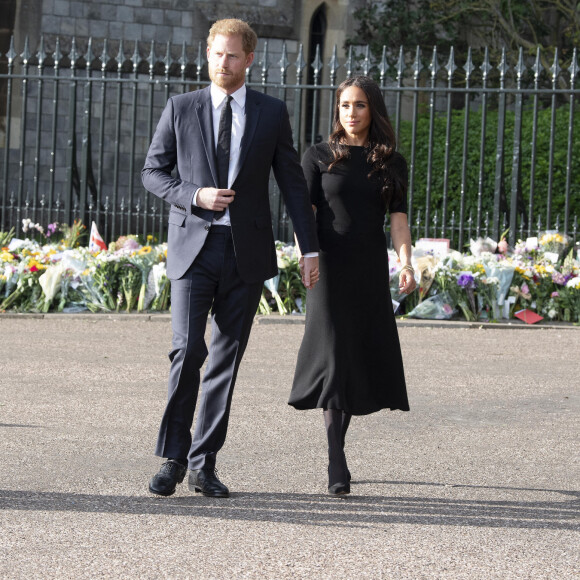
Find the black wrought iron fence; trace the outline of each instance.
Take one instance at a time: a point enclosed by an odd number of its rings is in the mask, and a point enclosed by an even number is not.
[[[330,131],[334,91],[342,79],[358,74],[374,75],[382,88],[403,152],[409,162],[409,217],[414,237],[448,237],[453,247],[460,248],[472,237],[489,235],[497,239],[507,229],[510,242],[554,228],[577,240],[580,205],[580,157],[575,153],[580,133],[576,81],[579,70],[576,52],[564,63],[557,54],[549,71],[540,65],[540,55],[503,54],[500,62],[493,67],[486,51],[469,51],[459,68],[452,49],[442,67],[436,47],[426,63],[419,50],[390,55],[385,47],[381,60],[372,59],[368,47],[351,48],[342,65],[335,50],[325,67],[318,49],[314,62],[305,63],[301,45],[291,54],[286,42],[272,40],[260,43],[258,58],[247,72],[248,85],[286,100],[289,108],[297,148],[301,154],[309,144],[326,138]],[[19,233],[26,218],[45,226],[50,222],[95,221],[106,241],[123,234],[151,235],[164,240],[167,207],[141,186],[140,172],[156,123],[169,96],[207,85],[203,43],[196,47],[131,43],[102,41],[98,48],[90,39],[82,45],[74,37],[48,48],[43,43],[32,53],[27,42],[19,55],[13,44],[0,61],[0,82],[6,97],[0,137],[0,231],[15,227]],[[279,191],[272,180],[271,203],[276,238],[289,241],[292,233]],[[304,83],[307,67],[312,67],[313,84]]]

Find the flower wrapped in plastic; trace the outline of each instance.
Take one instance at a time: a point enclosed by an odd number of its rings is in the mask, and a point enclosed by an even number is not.
[[[569,245],[570,241],[566,235],[562,234],[555,230],[548,230],[539,236],[538,243],[538,248],[543,254],[544,258],[553,263],[557,263],[564,253]]]
[[[461,309],[466,320],[471,321],[477,320],[479,316],[479,309],[475,297],[475,292],[476,284],[474,275],[470,272],[461,272],[457,278],[457,286],[463,289],[466,295],[460,294],[457,304]]]
[[[166,263],[162,261],[152,266],[149,276],[148,285],[154,289],[154,296],[150,305],[150,309],[154,311],[164,311],[169,309],[170,297],[170,282],[167,276]]]
[[[42,290],[42,298],[39,304],[39,310],[42,312],[48,312],[52,305],[53,301],[61,291],[61,283],[64,272],[64,264],[60,261],[49,266],[39,278],[39,283]]]
[[[443,292],[425,299],[414,308],[404,317],[409,317],[423,319],[448,320],[451,319],[455,312],[451,296],[447,292]]]
[[[470,250],[473,256],[479,256],[483,253],[490,253],[492,254],[496,252],[498,245],[495,241],[488,237],[484,238],[480,237],[475,240],[471,239],[470,242]]]
[[[486,278],[497,280],[495,301],[496,301],[498,307],[502,307],[509,292],[513,279],[515,270],[515,266],[505,260],[498,261],[494,260],[483,262]]]

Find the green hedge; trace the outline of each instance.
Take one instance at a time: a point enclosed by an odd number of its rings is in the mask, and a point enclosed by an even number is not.
[[[534,226],[539,214],[545,227],[549,170],[551,109],[543,109],[538,112],[534,202]],[[558,215],[564,217],[569,116],[569,104],[557,108],[556,119],[552,197],[552,220]],[[449,159],[448,218],[454,210],[459,219],[464,130],[464,110],[453,110],[452,115]],[[479,175],[482,111],[470,111],[469,120],[468,153],[466,188],[466,218],[471,208],[475,220],[477,204]],[[498,111],[488,110],[486,124],[485,154],[482,203],[483,213],[489,212],[490,218],[493,212],[498,118]],[[429,142],[429,114],[423,114],[418,117],[413,202],[414,212],[425,207]],[[446,114],[437,114],[434,120],[434,136],[432,166],[431,201],[431,212],[442,209],[445,159]],[[527,218],[530,189],[533,122],[533,111],[529,107],[523,114],[521,147],[522,157],[521,182],[524,212]],[[570,216],[580,215],[580,156],[577,152],[580,136],[580,110],[575,115],[574,122],[571,189],[570,194]],[[515,114],[507,110],[505,119],[504,162],[505,177],[504,184],[508,204],[511,194],[511,180]],[[412,121],[402,121],[399,150],[410,160],[412,137]]]

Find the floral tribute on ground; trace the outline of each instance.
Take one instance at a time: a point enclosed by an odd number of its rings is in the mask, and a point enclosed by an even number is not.
[[[568,237],[558,232],[548,231],[539,236],[520,241],[512,248],[508,245],[504,234],[498,243],[486,237],[471,241],[469,254],[452,251],[437,255],[424,250],[413,252],[413,261],[418,281],[419,291],[404,300],[405,316],[432,319],[462,318],[468,321],[510,319],[523,310],[528,310],[547,320],[580,323],[580,274],[579,247],[572,245]],[[391,254],[391,291],[395,300],[401,299],[397,293],[398,274],[396,256]]]
[[[13,230],[0,233],[0,311],[31,312],[124,312],[167,311],[170,307],[170,284],[166,274],[167,245],[158,243],[151,235],[142,240],[136,236],[122,236],[109,244],[93,242],[100,239],[94,223],[88,237],[85,225],[76,220],[71,226],[54,223],[45,227],[23,219],[24,239],[16,238]],[[425,244],[413,251],[413,263],[419,288],[410,296],[400,296],[398,289],[400,266],[395,252],[389,251],[391,296],[397,307],[396,315],[429,319],[462,319],[470,321],[495,321],[514,318],[519,311],[528,310],[548,320],[580,323],[580,249],[561,233],[549,231],[538,237],[520,241],[511,249],[503,236],[499,243],[488,238],[471,241],[469,252],[446,251],[425,249]],[[306,312],[306,290],[301,282],[299,266],[294,246],[276,242],[279,275],[265,282],[258,312],[262,314],[297,314]]]

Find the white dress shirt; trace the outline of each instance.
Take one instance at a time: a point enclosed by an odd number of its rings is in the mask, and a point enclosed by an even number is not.
[[[238,166],[240,155],[241,142],[245,127],[246,119],[245,113],[246,93],[246,87],[245,84],[231,95],[233,98],[230,104],[232,109],[232,125],[230,149],[230,156],[228,172],[228,189],[231,188],[239,169]],[[211,100],[212,104],[212,116],[214,136],[214,143],[218,143],[219,123],[222,109],[225,105],[227,95],[212,83],[210,87]],[[221,225],[231,225],[230,219],[229,208],[226,208],[225,213],[221,219],[213,222]],[[193,200],[194,205],[197,205],[197,200],[198,188]]]

